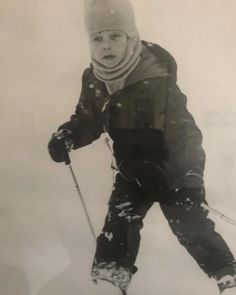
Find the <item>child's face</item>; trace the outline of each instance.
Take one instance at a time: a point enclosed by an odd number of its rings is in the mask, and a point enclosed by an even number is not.
[[[106,30],[108,31],[104,31],[96,33],[90,36],[90,44],[92,57],[97,61],[108,68],[112,68],[118,65],[124,57],[126,53],[127,47],[127,36],[124,32],[115,30]]]

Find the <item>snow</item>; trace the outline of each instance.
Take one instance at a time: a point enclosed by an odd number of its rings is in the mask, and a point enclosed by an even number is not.
[[[95,88],[95,86],[92,82],[90,85],[89,83],[89,88],[91,89]]]
[[[47,144],[50,137],[60,124],[68,119],[78,101],[82,69],[89,64],[89,51],[82,18],[82,1],[74,0],[70,1],[62,0],[36,1],[24,0],[19,2],[2,0],[0,6],[1,16],[0,39],[1,97],[0,118],[1,122],[0,211],[0,294],[9,295],[93,295],[102,295],[92,283],[89,277],[95,246],[73,182],[68,167],[51,161],[47,152]],[[180,88],[188,97],[188,107],[203,133],[204,139],[203,143],[207,157],[205,180],[208,202],[215,209],[236,220],[236,184],[235,180],[236,172],[236,104],[235,100],[236,34],[235,1],[163,0],[133,1],[137,14],[137,23],[142,38],[161,45],[173,54],[178,64],[178,79]],[[128,295],[158,294],[165,295],[182,295],[219,294],[214,280],[209,280],[173,235],[158,205],[154,205],[145,219],[139,256],[137,261],[138,271],[133,278]],[[71,153],[71,160],[96,231],[100,232],[106,215],[108,198],[112,190],[111,154],[103,140],[99,139],[93,145]],[[216,227],[236,255],[235,227],[211,213],[210,217],[216,222]],[[224,292],[229,294],[236,291],[232,289]]]
[[[118,108],[122,108],[122,104],[121,103],[117,103],[116,105]]]
[[[122,209],[126,207],[128,207],[133,203],[129,202],[126,202],[122,203],[119,205],[114,206],[118,209]]]
[[[111,232],[104,232],[104,235],[110,242],[113,238],[113,233]]]

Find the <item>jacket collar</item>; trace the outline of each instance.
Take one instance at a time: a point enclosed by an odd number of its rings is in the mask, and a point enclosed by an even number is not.
[[[159,46],[150,43],[145,42],[147,41],[142,41],[142,51],[140,61],[136,67],[126,79],[124,87],[126,87],[139,81],[143,81],[147,79],[158,77],[167,77],[169,74],[168,66],[160,60],[158,54],[155,54],[155,51],[151,48],[149,47],[153,47],[157,46],[159,49]],[[93,67],[91,63],[90,68],[89,83],[101,84],[105,83],[101,81],[96,78],[93,72]]]

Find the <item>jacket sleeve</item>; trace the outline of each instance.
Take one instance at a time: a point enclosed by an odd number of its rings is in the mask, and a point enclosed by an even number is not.
[[[158,91],[160,94],[162,88],[163,91],[160,96],[163,98],[162,105],[164,105],[164,142],[168,153],[167,157],[166,166],[173,188],[176,188],[180,186],[203,186],[203,176],[205,165],[205,154],[202,145],[202,134],[195,122],[193,117],[187,110],[187,97],[182,93],[177,85],[177,65],[175,60],[170,53],[158,45],[149,47],[150,49],[158,58],[161,65],[167,69],[168,75],[162,85],[166,89],[159,87]]]
[[[89,86],[89,69],[86,69],[83,74],[82,81],[82,88],[81,93],[78,104],[77,104],[75,112],[71,117],[69,121],[61,125],[57,130],[66,129],[72,131],[71,138],[74,144],[73,149],[77,149],[91,143],[95,140],[98,139],[102,132],[102,126],[100,117],[97,111],[93,100],[93,96],[91,94],[88,90]]]
[[[175,78],[169,80],[167,84],[167,89],[165,125],[165,140],[168,152],[169,152],[168,158],[168,170],[172,179],[172,183],[175,188],[181,186],[197,187],[203,185],[203,176],[205,164],[205,153],[202,147],[202,134],[197,126],[193,117],[187,110],[187,99],[176,84]],[[177,77],[175,73],[173,77]]]

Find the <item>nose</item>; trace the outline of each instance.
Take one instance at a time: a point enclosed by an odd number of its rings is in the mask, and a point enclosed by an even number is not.
[[[107,50],[111,49],[111,45],[109,40],[104,40],[103,43],[103,50]]]

